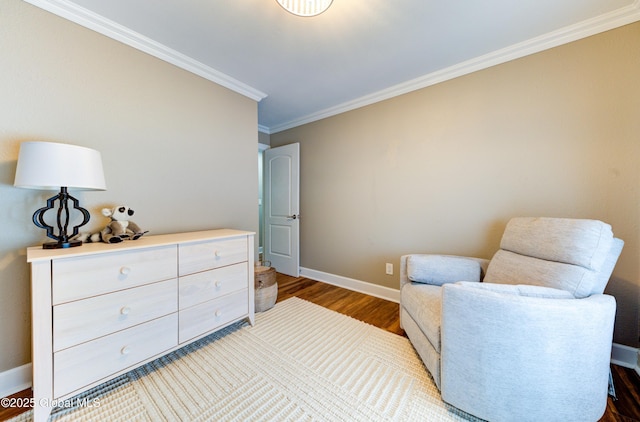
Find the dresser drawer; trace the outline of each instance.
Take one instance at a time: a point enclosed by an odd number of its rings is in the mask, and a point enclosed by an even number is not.
[[[180,277],[179,282],[179,305],[180,309],[184,309],[228,294],[236,291],[248,288],[248,263],[242,263],[207,271]]]
[[[184,244],[179,245],[179,275],[181,276],[207,270],[247,261],[248,257],[247,240],[246,236],[241,238],[218,240]]]
[[[67,349],[54,353],[54,397],[60,397],[123,370],[133,367],[137,364],[149,358],[159,354],[177,345],[177,314],[170,315]]]
[[[248,291],[245,289],[220,298],[197,305],[179,312],[179,342],[182,343],[200,335],[214,330],[232,321],[248,315]]]
[[[160,247],[134,251],[111,252],[95,256],[82,256],[55,260],[52,267],[54,283],[53,288],[53,304],[57,304],[125,289],[158,281],[177,278],[177,254],[175,245]]]
[[[128,328],[133,326],[177,311],[177,279],[155,283],[104,295],[58,305],[53,307],[54,352],[109,334]]]

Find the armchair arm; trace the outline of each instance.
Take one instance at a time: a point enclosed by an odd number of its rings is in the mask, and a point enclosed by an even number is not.
[[[616,304],[613,297],[606,295],[595,295],[582,299],[567,298],[563,291],[535,286],[520,286],[467,283],[443,285],[442,296],[442,324],[441,385],[443,399],[454,406],[487,420],[598,420],[604,412],[606,405],[610,357]],[[502,397],[499,401],[491,399],[496,397]]]
[[[401,257],[400,268],[400,291],[405,283],[416,282],[438,285],[460,281],[481,281],[488,265],[489,261],[485,259],[478,258],[447,255],[425,254],[410,254]]]

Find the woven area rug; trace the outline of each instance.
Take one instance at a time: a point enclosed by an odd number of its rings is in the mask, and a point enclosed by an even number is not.
[[[372,326],[298,298],[289,298],[264,313],[256,314],[256,324],[253,328],[246,323],[239,323],[99,386],[72,400],[86,406],[54,409],[52,419],[62,421],[80,420],[111,421],[348,421],[456,421],[478,420],[444,403],[430,376],[407,339]],[[31,411],[13,420],[31,420]]]

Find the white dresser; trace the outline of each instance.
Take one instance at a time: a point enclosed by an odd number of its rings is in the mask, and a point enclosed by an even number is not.
[[[67,249],[27,248],[27,259],[31,266],[32,302],[34,421],[45,421],[55,404],[242,319],[254,324],[254,233],[225,229],[145,237],[116,244],[93,243]]]

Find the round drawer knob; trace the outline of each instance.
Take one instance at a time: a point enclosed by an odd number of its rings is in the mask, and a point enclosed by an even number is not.
[[[215,250],[217,251],[214,251],[214,256],[217,258],[221,257],[221,254],[219,250]]]
[[[222,311],[221,310],[217,310],[215,313],[216,318],[217,317],[220,317],[222,315]]]
[[[123,348],[122,346],[121,353],[123,355],[127,355],[131,352],[131,348],[128,346],[124,346]]]
[[[125,266],[120,268],[120,274],[124,275],[128,275],[131,271],[130,267],[127,267]]]
[[[123,315],[128,315],[130,313],[131,309],[130,307],[126,306],[125,306],[120,309],[120,313]]]
[[[216,280],[215,283],[214,282],[216,288],[220,288],[222,285],[222,283],[218,280]]]

